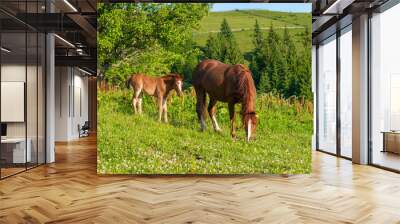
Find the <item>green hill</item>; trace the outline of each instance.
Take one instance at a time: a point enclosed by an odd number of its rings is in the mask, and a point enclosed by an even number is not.
[[[304,27],[311,27],[311,13],[296,13],[280,12],[264,10],[234,10],[236,11],[216,12],[210,12],[209,15],[202,20],[200,29],[194,32],[194,37],[196,41],[200,46],[204,46],[209,36],[218,33],[223,19],[226,18],[243,53],[253,50],[252,37],[255,21],[257,19],[266,36],[271,23],[278,32],[282,35],[284,26],[288,27],[290,32],[298,44],[300,35],[304,31]]]

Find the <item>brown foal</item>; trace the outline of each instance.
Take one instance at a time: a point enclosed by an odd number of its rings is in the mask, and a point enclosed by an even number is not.
[[[159,122],[164,118],[164,122],[168,123],[167,112],[167,97],[170,91],[174,89],[180,97],[182,95],[182,91],[183,79],[180,75],[172,73],[167,75],[159,77],[154,77],[142,74],[135,74],[129,77],[127,81],[128,89],[131,85],[134,91],[132,99],[132,104],[135,114],[137,113],[142,114],[142,91],[151,96],[156,96],[159,110]]]

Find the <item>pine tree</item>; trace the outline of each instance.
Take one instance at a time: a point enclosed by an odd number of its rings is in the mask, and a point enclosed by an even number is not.
[[[260,79],[259,83],[258,88],[260,92],[266,93],[271,91],[271,85],[269,75],[267,71],[268,70],[264,70],[260,75]]]
[[[233,34],[226,19],[221,23],[220,32],[215,36],[210,35],[206,43],[206,48],[205,46],[204,53],[206,58],[219,60],[225,63],[230,64],[234,64],[243,63],[244,59],[242,54],[237,44]]]
[[[306,98],[307,99],[312,99],[312,95],[311,84],[312,86],[311,79],[311,54],[305,52],[299,58],[300,64],[299,62],[298,82],[298,86],[299,90],[298,92],[298,96],[302,96]]]
[[[228,23],[226,19],[224,18],[221,24],[220,29],[220,35],[224,38],[228,40],[233,39],[233,34]]]
[[[219,38],[214,36],[210,34],[208,39],[206,43],[205,52],[205,57],[209,59],[214,59],[218,60],[223,61],[223,55],[221,43]]]
[[[308,26],[307,28],[306,26],[302,35],[303,39],[303,48],[300,57],[298,57],[298,79],[299,91],[298,95],[301,96],[305,97],[307,99],[312,99],[311,80],[311,37]]]
[[[259,84],[261,75],[261,69],[258,64],[257,59],[254,52],[251,58],[251,61],[249,67],[252,72],[254,81],[256,86],[256,88]]]
[[[286,86],[287,80],[287,73],[288,75],[287,63],[282,53],[282,49],[280,48],[278,48],[278,50],[275,55],[277,56],[275,64],[276,66],[274,72],[276,72],[277,73],[273,75],[276,77],[275,83],[276,87],[275,88],[277,93],[281,94],[281,95],[285,96],[287,88],[287,84]]]
[[[310,31],[308,26],[306,26],[304,30],[304,33],[302,34],[303,38],[303,47],[307,48],[307,47],[311,46],[311,36]]]
[[[271,91],[275,93],[279,93],[283,92],[282,87],[283,89],[283,80],[282,76],[284,75],[283,71],[284,64],[282,58],[282,53],[280,47],[280,40],[279,36],[274,29],[272,22],[268,34],[266,49],[266,68],[269,75],[271,87],[270,86]]]
[[[286,26],[285,27],[283,36],[283,40],[284,46],[283,44],[284,52],[284,57],[286,61],[287,67],[287,73],[285,77],[285,96],[288,97],[299,94],[298,77],[297,71],[298,67],[298,57],[296,47]]]
[[[266,61],[262,60],[263,54],[263,50],[265,42],[264,38],[263,37],[261,29],[257,20],[255,21],[253,37],[252,43],[253,41],[254,48],[252,52],[250,64],[250,68],[253,74],[253,76],[256,86],[258,86],[260,81],[262,69],[265,67],[265,62]]]
[[[241,53],[234,36],[232,32],[226,19],[224,18],[220,28],[220,33],[218,34],[218,38],[222,46],[221,47],[221,51],[222,61],[229,64],[234,64],[243,63],[244,59],[242,53]]]
[[[271,23],[270,26],[268,36],[267,38],[268,44],[276,44],[273,42],[278,42],[279,40],[279,36],[276,32],[274,28],[273,23]]]
[[[263,45],[263,37],[261,29],[259,25],[258,20],[256,20],[255,23],[254,27],[253,42],[255,49],[255,51],[260,51]]]

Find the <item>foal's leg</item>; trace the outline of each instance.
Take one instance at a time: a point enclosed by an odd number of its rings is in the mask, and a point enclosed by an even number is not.
[[[134,95],[132,101],[134,109],[135,114],[138,113],[138,109],[139,111],[139,115],[141,112],[141,99],[139,99],[141,92],[141,88],[135,88],[134,93]]]
[[[163,98],[162,96],[158,96],[157,100],[158,104],[159,112],[159,122],[161,122],[162,115],[163,111]]]
[[[215,131],[220,132],[221,130],[217,122],[216,117],[216,106],[217,100],[216,100],[212,98],[210,98],[210,101],[208,107],[208,112],[212,121],[212,124]]]
[[[138,100],[137,104],[138,102],[138,110],[139,114],[142,114],[142,97],[139,97]]]
[[[136,104],[137,102],[137,98],[136,100],[135,95],[133,95],[132,98],[132,106],[134,110],[135,115],[137,112]]]
[[[163,99],[163,108],[164,122],[167,123],[168,123],[167,110],[167,99],[165,96]]]
[[[205,121],[203,116],[203,112],[204,110],[206,97],[205,92],[202,88],[196,88],[195,86],[196,95],[197,97],[196,110],[200,124],[201,131],[204,131],[205,129]]]
[[[231,129],[231,134],[232,138],[235,138],[236,137],[236,133],[235,133],[236,131],[234,126],[235,116],[235,110],[234,105],[236,104],[232,103],[230,103],[228,104],[230,117]]]

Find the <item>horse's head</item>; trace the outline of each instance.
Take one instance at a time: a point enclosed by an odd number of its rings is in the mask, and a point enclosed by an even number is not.
[[[177,93],[179,95],[177,96],[182,96],[183,86],[183,80],[182,76],[181,76],[177,74],[173,74],[173,87]]]
[[[252,139],[256,139],[256,134],[257,120],[257,116],[255,112],[251,112],[244,115],[243,120],[244,125],[246,133],[246,141],[248,142]]]

